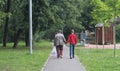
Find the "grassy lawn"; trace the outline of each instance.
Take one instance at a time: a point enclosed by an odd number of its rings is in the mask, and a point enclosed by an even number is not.
[[[83,47],[77,47],[76,50],[76,55],[77,55],[79,59],[85,67],[87,71],[120,71],[120,49],[117,49],[116,52],[116,57],[114,57],[114,49],[94,49],[90,48],[92,49],[87,49]]]
[[[44,64],[50,53],[51,49],[52,46],[50,42],[42,41],[43,42],[35,43],[34,46],[33,53],[31,56],[29,52],[29,47],[25,47],[23,43],[21,42],[17,48],[18,49],[14,49],[13,50],[12,45],[11,43],[7,45],[9,47],[3,48],[1,44],[0,45],[0,71],[41,71],[42,68]]]

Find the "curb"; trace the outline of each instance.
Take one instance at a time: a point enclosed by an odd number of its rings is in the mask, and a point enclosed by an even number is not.
[[[41,71],[45,71],[44,70],[47,64],[49,59],[50,59],[52,51],[51,52],[49,55],[49,56],[46,61],[44,65],[41,70]],[[53,43],[52,44],[53,46]]]
[[[49,56],[46,61],[43,67],[42,67],[41,71],[45,71],[44,70],[47,64],[49,59],[50,59],[51,55],[51,54],[50,52]]]
[[[75,56],[77,61],[81,64],[83,69],[85,70],[83,71],[87,71],[83,65],[79,60],[78,56],[76,54]]]
[[[41,70],[41,71],[45,71],[44,70],[47,64],[50,57],[51,56],[49,56]]]

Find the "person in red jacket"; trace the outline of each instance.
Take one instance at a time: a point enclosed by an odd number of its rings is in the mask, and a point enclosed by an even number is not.
[[[70,45],[70,59],[74,58],[74,52],[75,46],[77,42],[77,38],[75,34],[74,35],[74,30],[71,30],[71,33],[68,37],[68,39],[66,43],[68,43],[69,41]]]

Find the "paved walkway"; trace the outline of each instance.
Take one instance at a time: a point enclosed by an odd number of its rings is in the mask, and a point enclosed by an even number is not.
[[[85,69],[79,61],[75,55],[75,58],[74,59],[70,59],[69,56],[69,48],[65,46],[63,52],[63,58],[59,58],[59,59],[55,57],[51,56],[49,57],[43,69],[41,70],[44,71],[87,71]]]

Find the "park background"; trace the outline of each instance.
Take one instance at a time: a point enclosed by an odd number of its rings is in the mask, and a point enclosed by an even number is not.
[[[29,56],[29,1],[27,0],[1,0],[0,3],[0,54],[0,69],[3,71],[16,71],[16,69],[25,71],[36,71],[41,70],[41,69],[50,53],[51,50],[53,46],[49,43],[53,42],[53,39],[55,34],[59,29],[63,30],[64,36],[65,34],[66,39],[69,34],[71,29],[74,29],[76,33],[79,33],[84,30],[87,30],[91,32],[95,32],[95,25],[102,22],[104,26],[109,27],[111,21],[112,22],[113,22],[116,27],[116,41],[118,45],[120,41],[120,27],[119,23],[120,9],[120,0],[33,0],[32,3],[32,11],[33,17],[32,15],[33,20],[32,24],[33,28],[32,27],[33,33],[33,54]],[[104,49],[106,50],[98,49],[88,49],[90,50],[80,47],[82,46],[78,46],[76,49],[77,54],[80,59],[83,63],[83,64],[87,69],[89,71],[119,71],[120,69],[120,58],[119,49],[117,49],[116,57],[114,57],[113,52],[114,54],[113,49]],[[92,55],[92,54],[96,54],[97,55]],[[96,56],[97,57],[99,58],[97,60]],[[101,57],[101,58],[98,57],[102,56]],[[118,19],[117,21],[115,20]],[[78,39],[79,41],[79,36]],[[97,66],[99,67],[94,67]]]

